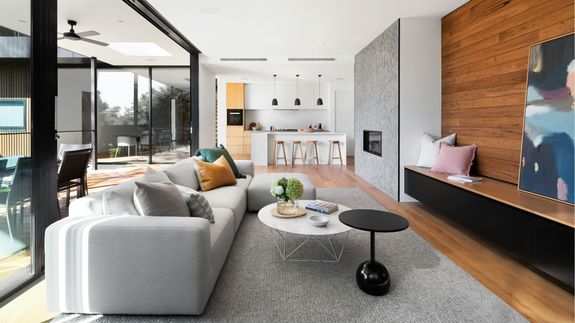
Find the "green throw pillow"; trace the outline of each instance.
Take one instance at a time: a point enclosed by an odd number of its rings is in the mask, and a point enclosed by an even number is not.
[[[201,148],[196,151],[195,156],[201,156],[206,162],[212,163],[217,160],[220,156],[224,156],[229,164],[236,178],[245,178],[246,176],[240,173],[232,157],[224,146],[220,145],[219,147],[213,148]]]

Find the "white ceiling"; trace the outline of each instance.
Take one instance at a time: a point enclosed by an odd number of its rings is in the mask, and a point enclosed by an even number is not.
[[[88,57],[95,56],[100,60],[115,65],[189,65],[189,56],[187,52],[137,13],[121,0],[58,0],[58,32],[67,32],[70,27],[67,23],[68,19],[76,20],[78,24],[75,28],[76,32],[91,30],[98,31],[100,35],[88,38],[108,43],[113,42],[152,42],[169,52],[171,56],[160,57],[142,56],[126,56],[111,49],[81,41],[59,40],[57,45]],[[26,34],[30,34],[30,10],[29,1],[13,0],[1,0],[0,25]]]
[[[326,81],[341,77],[353,79],[353,57],[392,23],[400,17],[442,17],[463,4],[468,0],[250,0],[243,1],[231,0],[200,0],[183,2],[178,0],[147,0],[207,56],[205,60],[210,62],[207,66],[219,74],[224,73],[233,77],[244,75],[249,78],[257,78],[265,74],[270,78],[273,73],[288,75],[299,73],[305,77],[320,74],[326,75]],[[285,63],[286,57],[334,57],[341,61],[332,63]],[[269,62],[231,63],[220,63],[216,59],[228,57],[267,57]]]
[[[355,55],[393,22],[401,17],[441,17],[462,5],[467,0],[210,0],[199,0],[183,2],[176,0],[147,0],[204,53],[200,62],[218,75],[244,82],[258,82],[271,80],[271,74],[278,74],[278,82],[295,80],[295,74],[301,74],[302,82],[317,80],[317,74],[322,74],[324,81],[353,81],[353,63]],[[116,65],[188,65],[189,61],[187,52],[180,47],[120,0],[58,0],[58,32],[68,31],[67,19],[78,20],[76,31],[97,30],[101,35],[89,38],[106,42],[154,42],[172,55],[167,57],[135,57],[125,56],[111,49],[83,42],[60,40],[58,45],[86,56],[95,56],[100,60]],[[0,15],[0,24],[29,35],[29,1],[13,0],[3,0]],[[336,62],[287,62],[287,57],[335,57]],[[218,58],[263,57],[268,58],[268,62],[220,62]]]

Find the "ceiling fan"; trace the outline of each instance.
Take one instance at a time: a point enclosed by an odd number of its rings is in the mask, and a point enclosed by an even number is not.
[[[69,32],[59,33],[63,36],[57,39],[59,40],[64,39],[76,41],[83,41],[97,45],[102,46],[108,46],[108,44],[103,42],[98,41],[87,38],[86,37],[101,35],[97,32],[92,30],[83,32],[76,33],[74,30],[74,26],[76,26],[77,22],[73,20],[68,20],[67,22],[71,27]]]

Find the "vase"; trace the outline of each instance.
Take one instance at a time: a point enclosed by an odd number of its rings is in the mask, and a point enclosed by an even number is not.
[[[291,200],[286,201],[282,200],[278,200],[277,205],[277,212],[284,215],[293,215],[297,213],[298,207],[296,202]]]

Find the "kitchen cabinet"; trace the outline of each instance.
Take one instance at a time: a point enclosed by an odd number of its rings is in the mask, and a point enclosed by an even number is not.
[[[227,126],[226,144],[226,148],[230,153],[234,159],[241,160],[251,160],[251,131],[244,130],[243,126]]]
[[[244,83],[226,83],[226,107],[229,109],[244,109],[245,105],[245,87]]]

